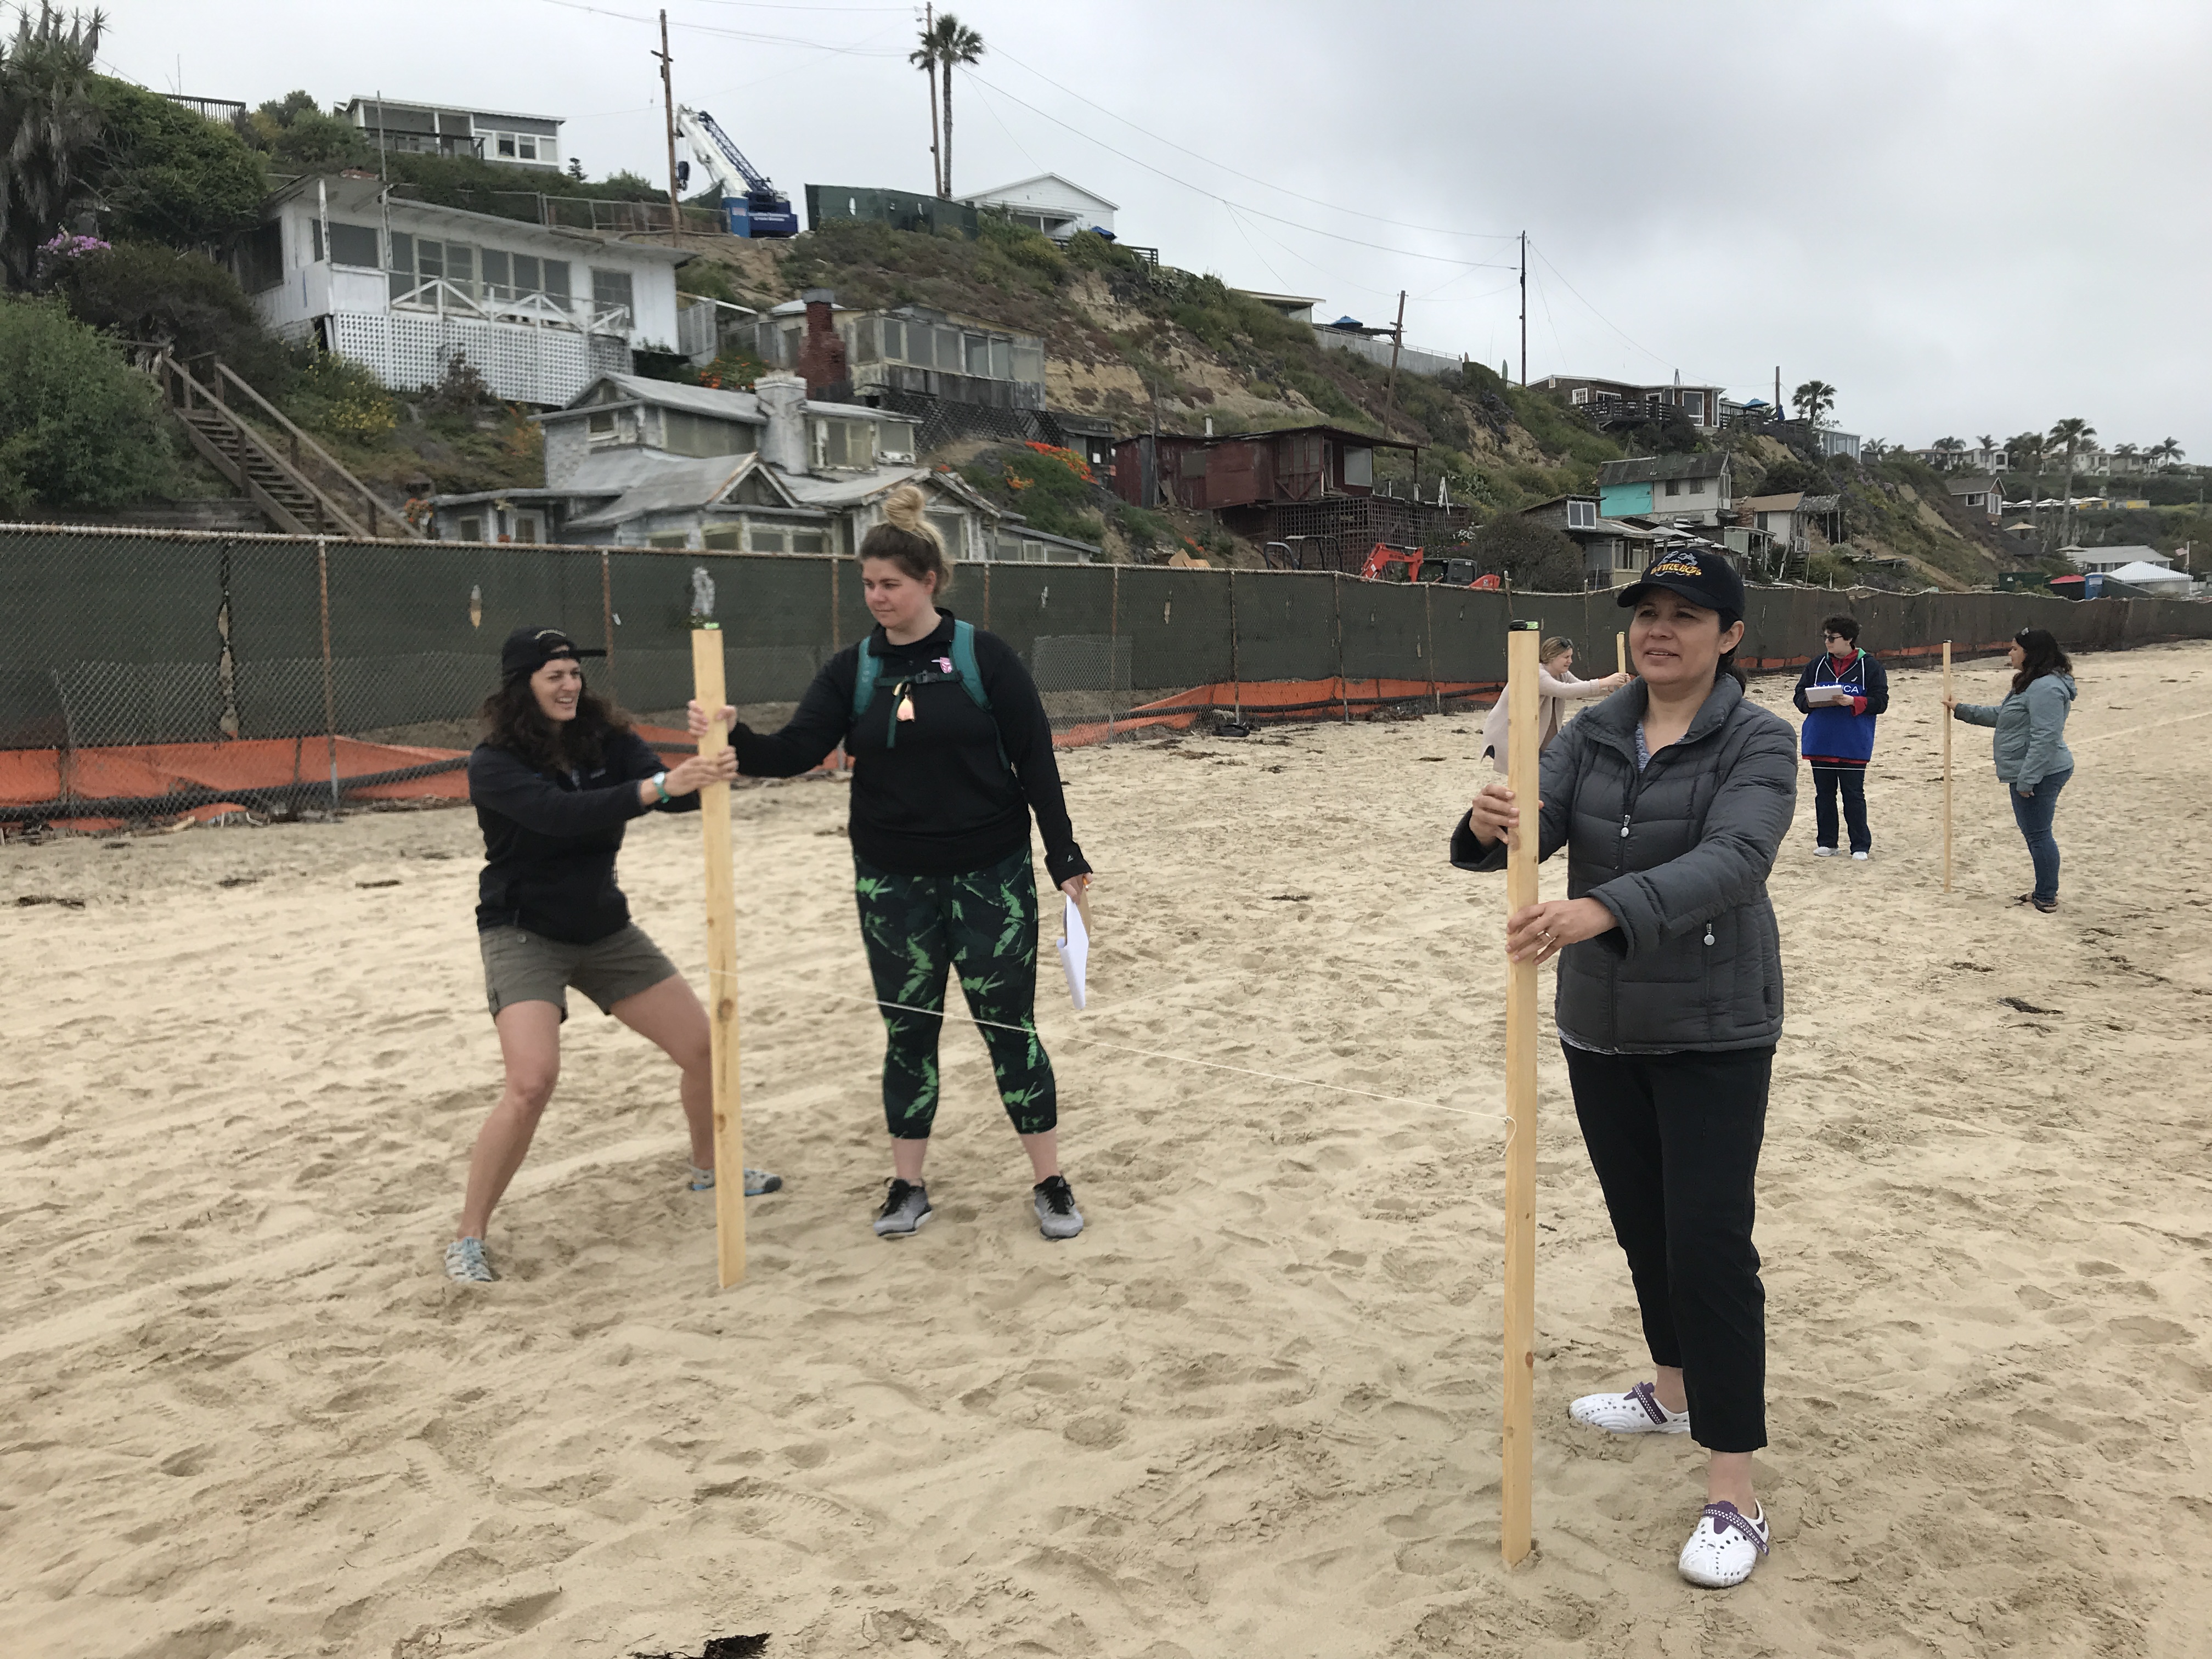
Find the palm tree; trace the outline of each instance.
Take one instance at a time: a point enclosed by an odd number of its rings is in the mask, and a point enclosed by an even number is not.
[[[1834,406],[1838,389],[1829,384],[1816,379],[1803,383],[1793,391],[1791,401],[1808,426],[1818,427],[1823,415]]]
[[[99,117],[90,100],[89,84],[105,22],[100,13],[75,15],[67,21],[43,0],[35,22],[26,7],[12,43],[0,48],[0,265],[10,287],[27,289],[35,278],[39,248],[57,233],[82,179],[82,167],[99,133]]]
[[[2013,470],[2028,470],[2031,474],[2029,501],[2032,516],[2039,523],[2039,508],[2036,504],[2039,500],[2040,471],[2046,448],[2045,440],[2040,432],[2027,432],[2013,435],[2005,445]]]
[[[1930,447],[1942,453],[1946,465],[1952,464],[1956,453],[1966,449],[1966,446],[1963,441],[1954,436],[1948,436],[1938,440]]]
[[[2176,440],[2169,436],[2148,451],[2149,459],[2171,465],[2179,461],[2185,452]]]
[[[2065,496],[2061,515],[2061,535],[2070,539],[2070,529],[2073,515],[2072,494],[2077,452],[2081,446],[2095,440],[2095,430],[2084,418],[2070,417],[2054,423],[2048,440],[2053,446],[2063,446],[2065,476]]]
[[[923,64],[930,70],[933,94],[942,101],[942,143],[936,191],[940,198],[950,198],[952,183],[952,84],[954,67],[979,61],[986,49],[981,37],[949,12],[934,17],[921,37],[921,47],[909,60]],[[937,110],[933,107],[933,137],[938,131]]]

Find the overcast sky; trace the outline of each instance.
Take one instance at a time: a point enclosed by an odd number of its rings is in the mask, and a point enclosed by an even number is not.
[[[1528,371],[1719,383],[1745,398],[1818,375],[1840,388],[1835,417],[1846,430],[1917,446],[2087,417],[2107,443],[2179,438],[2193,459],[2212,462],[2206,286],[2212,238],[2201,184],[2212,157],[2212,6],[1854,0],[1854,3],[1314,3],[1310,0],[1120,0],[1111,6],[955,0],[988,53],[954,88],[957,194],[1053,170],[1117,203],[1122,238],[1237,285],[1320,296],[1319,315],[1385,322],[1406,289],[1408,343],[1520,365],[1515,234],[1530,237]],[[654,7],[642,0],[356,0],[304,27],[297,0],[107,0],[106,66],[151,88],[256,102],[303,87],[329,105],[366,92],[564,117],[564,145],[597,175],[622,166],[665,178]],[[806,182],[928,189],[928,109],[922,76],[906,64],[915,13],[899,5],[670,0],[678,98],[709,110],[798,204]]]

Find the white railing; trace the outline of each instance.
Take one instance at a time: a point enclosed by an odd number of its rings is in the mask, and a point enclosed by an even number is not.
[[[600,308],[583,301],[564,301],[536,291],[508,298],[480,297],[465,291],[446,278],[432,278],[390,300],[392,308],[598,334],[628,335],[634,326],[631,307],[620,305]]]

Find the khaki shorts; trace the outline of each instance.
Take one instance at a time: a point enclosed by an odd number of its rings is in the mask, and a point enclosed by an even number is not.
[[[495,1018],[507,1006],[527,1000],[550,1001],[567,1017],[566,987],[574,986],[607,1013],[618,1003],[678,975],[678,970],[640,928],[630,923],[608,937],[589,945],[562,943],[510,925],[478,932],[489,1009]]]

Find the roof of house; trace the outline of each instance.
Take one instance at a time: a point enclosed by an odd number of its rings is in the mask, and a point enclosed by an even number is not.
[[[1605,463],[1600,469],[1598,482],[1600,488],[1663,480],[1722,477],[1729,469],[1729,459],[1724,453],[1711,453],[1626,459]]]
[[[1973,494],[1987,494],[2001,490],[2002,483],[1996,477],[1983,475],[1979,476],[1956,477],[1948,483],[1948,493],[1954,495]]]
[[[1736,504],[1740,510],[1755,513],[1775,512],[1793,512],[1800,509],[1805,501],[1804,492],[1791,492],[1740,500]]]
[[[731,392],[621,374],[606,374],[597,378],[564,408],[532,417],[541,422],[596,411],[610,406],[609,400],[593,400],[599,387],[610,385],[623,395],[613,402],[642,403],[738,422],[764,426],[767,419],[754,392]],[[918,427],[922,417],[866,406],[807,399],[803,405],[805,413],[902,422]]]
[[[2165,565],[2172,564],[2172,556],[2158,552],[2154,548],[2140,544],[2112,544],[2094,546],[2071,545],[2059,549],[2060,553],[2079,563],[2085,562],[2081,556],[2103,562],[2118,562],[2121,563],[2140,562]]]
[[[680,266],[696,256],[686,251],[645,243],[620,241],[584,232],[456,208],[396,193],[390,195],[389,208],[414,216],[426,216],[471,226],[495,227],[511,236],[548,239],[605,252],[614,252],[653,262]],[[270,193],[261,204],[264,214],[284,201],[304,196],[313,202],[319,184],[325,187],[332,212],[368,214],[377,212],[386,187],[374,176],[312,173],[295,179]]]
[[[441,113],[463,114],[494,118],[512,118],[563,124],[567,118],[518,112],[486,110],[471,106],[453,106],[408,98],[389,97],[380,94],[354,95],[346,106],[347,112],[363,106],[420,110]]]
[[[962,199],[968,205],[979,205],[989,203],[1033,185],[1049,182],[1057,184],[1098,205],[1118,211],[1119,205],[1059,174],[1047,172],[981,191]]]
[[[787,473],[761,460],[758,455],[683,458],[635,450],[602,452],[584,459],[564,493],[574,497],[612,496],[611,500],[568,520],[572,529],[609,528],[653,512],[698,511],[721,505],[743,480],[756,476],[777,491],[787,507],[826,515],[873,500],[908,481],[935,488],[996,520],[1000,510],[956,475],[915,465],[894,465],[825,477]]]

